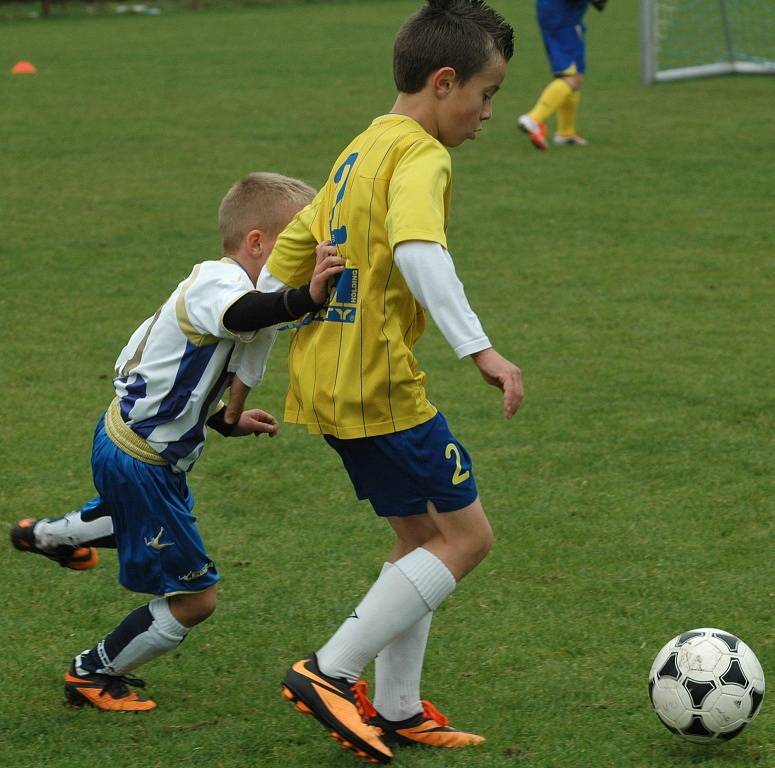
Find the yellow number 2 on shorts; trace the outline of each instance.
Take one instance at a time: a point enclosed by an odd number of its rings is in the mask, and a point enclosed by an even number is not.
[[[454,455],[456,464],[452,479],[452,484],[457,485],[465,481],[470,477],[470,472],[467,470],[462,472],[461,458],[459,448],[453,443],[448,443],[445,450],[445,458],[449,459]]]

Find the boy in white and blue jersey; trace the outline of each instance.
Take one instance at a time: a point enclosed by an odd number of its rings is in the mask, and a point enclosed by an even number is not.
[[[280,231],[315,194],[305,183],[276,174],[255,173],[234,184],[220,205],[219,220],[225,255],[221,260],[199,263],[156,312],[137,328],[116,360],[115,397],[96,427],[92,452],[93,477],[99,496],[64,518],[20,521],[10,533],[15,548],[45,555],[70,568],[83,569],[96,565],[95,545],[117,547],[120,583],[129,590],[156,597],[132,612],[97,644],[75,656],[65,676],[65,692],[69,703],[117,711],[143,711],[156,707],[127,686],[143,686],[142,681],[126,677],[128,672],[180,644],[192,626],[210,617],[216,606],[217,568],[205,549],[192,512],[194,503],[185,477],[202,452],[209,426],[227,437],[277,433],[275,417],[259,409],[228,408],[220,399],[235,375],[250,388],[264,375],[253,359],[265,359],[264,343],[255,331],[317,311],[327,298],[329,278],[341,271],[341,259],[330,249],[320,248],[311,282],[299,289],[273,294],[256,291],[256,279]]]

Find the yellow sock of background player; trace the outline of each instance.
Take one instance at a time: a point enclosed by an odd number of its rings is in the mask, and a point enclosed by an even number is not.
[[[537,122],[542,123],[558,110],[573,92],[571,87],[562,77],[556,78],[544,89],[535,105],[528,114],[533,119]]]
[[[558,127],[557,131],[561,136],[568,137],[576,136],[576,118],[581,94],[579,90],[574,90],[560,106],[557,111],[558,121]]]

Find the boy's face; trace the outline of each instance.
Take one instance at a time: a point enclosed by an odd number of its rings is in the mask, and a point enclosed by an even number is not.
[[[456,79],[446,97],[441,101],[438,116],[439,141],[447,147],[455,147],[461,144],[467,139],[474,139],[483,122],[490,119],[492,115],[492,99],[505,78],[507,62],[500,54],[494,53],[485,67],[463,84]]]

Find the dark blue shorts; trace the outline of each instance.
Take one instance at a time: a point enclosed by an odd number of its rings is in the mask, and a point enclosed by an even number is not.
[[[377,515],[385,517],[405,517],[427,513],[427,501],[431,501],[439,512],[449,512],[464,508],[474,502],[478,496],[470,456],[461,443],[454,438],[443,415],[439,412],[430,420],[413,428],[382,436],[351,439],[339,439],[325,434],[326,441],[338,452],[349,475],[359,499],[370,501]]]
[[[92,455],[93,478],[100,496],[84,505],[83,509],[93,516],[99,511],[112,517],[119,562],[119,582],[131,591],[159,596],[204,590],[219,581],[217,570],[206,552],[193,514],[194,500],[187,484],[185,473],[175,473],[169,467],[147,464],[131,457],[118,448],[105,433],[102,418],[95,431]]]

